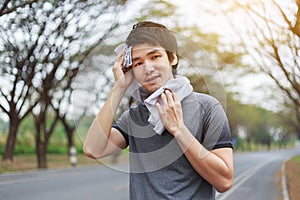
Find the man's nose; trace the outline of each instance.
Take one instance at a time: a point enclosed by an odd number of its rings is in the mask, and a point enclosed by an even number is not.
[[[155,68],[154,67],[153,63],[149,61],[147,61],[146,63],[145,61],[144,69],[146,73],[148,73],[154,71]]]

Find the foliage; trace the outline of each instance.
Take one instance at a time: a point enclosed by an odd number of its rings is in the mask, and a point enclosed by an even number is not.
[[[0,5],[0,18],[2,15],[6,15],[15,11],[18,9],[22,8],[28,5],[32,5],[34,3],[38,1],[39,0],[25,0],[21,1],[17,0],[4,0]]]
[[[36,154],[35,142],[34,131],[35,133],[35,128],[32,122],[34,116],[30,115],[21,123],[16,143],[15,152],[14,150],[15,155],[26,154]],[[63,127],[62,123],[59,122],[56,127],[54,131],[53,136],[50,140],[47,149],[47,154],[68,154],[68,149],[66,135],[65,131]],[[74,136],[74,145],[78,151],[78,153],[82,153],[82,141],[77,132]],[[77,131],[84,132],[86,133],[89,126],[91,122],[91,119],[87,118],[82,119],[82,124]],[[1,133],[0,136],[0,154],[4,153],[5,140],[8,134]],[[54,121],[53,117],[47,119],[50,121]]]
[[[112,53],[113,49],[123,41],[121,31],[128,30],[129,24],[137,20],[155,20],[163,23],[167,22],[168,27],[178,32],[177,36],[181,46],[180,57],[182,66],[180,72],[187,73],[196,91],[201,91],[217,97],[221,102],[228,115],[231,128],[240,148],[246,148],[241,142],[268,144],[274,140],[273,132],[277,134],[276,138],[286,138],[286,127],[282,128],[282,123],[274,123],[274,113],[249,105],[244,105],[231,94],[226,91],[219,73],[228,70],[230,75],[242,62],[242,58],[247,52],[246,44],[241,41],[237,48],[220,47],[220,37],[216,34],[206,34],[196,26],[186,27],[176,25],[180,24],[179,16],[174,15],[176,8],[171,2],[157,0],[146,2],[147,6],[143,7],[140,11],[133,11],[135,1],[70,1],[39,1],[33,0],[29,1],[6,0],[0,6],[0,72],[1,79],[0,98],[0,109],[10,117],[10,127],[7,139],[13,134],[17,134],[7,144],[16,144],[15,153],[32,153],[37,151],[38,157],[47,153],[67,153],[68,147],[74,143],[80,153],[84,135],[94,115],[107,95],[113,80],[110,67],[115,57]],[[273,52],[282,53],[281,48],[288,46],[285,39],[292,38],[291,43],[297,49],[298,40],[292,33],[296,34],[295,29],[291,29],[293,32],[276,42],[274,37],[270,44],[265,44],[268,40],[261,39],[257,44],[263,44],[266,51],[278,61],[281,55]],[[244,128],[246,135],[246,139],[239,135],[240,126]],[[126,108],[130,101],[126,99],[122,104],[120,112]],[[5,152],[2,136],[0,132],[1,139],[0,152]],[[70,111],[75,108],[77,112],[72,121]],[[280,67],[289,65],[283,62],[274,63]],[[297,120],[297,108],[293,118],[293,125]],[[294,87],[286,88],[287,95]],[[72,98],[78,100],[77,104],[71,103]],[[297,93],[291,92],[289,96],[296,97]],[[259,52],[260,46],[252,47]],[[128,6],[132,15],[128,16]],[[258,61],[256,55],[251,55],[255,57],[254,61]],[[270,67],[266,72],[273,72]],[[292,80],[299,80],[296,75]],[[238,6],[235,11],[243,8]],[[292,103],[298,101],[295,97]],[[254,36],[261,36],[260,32]],[[75,131],[79,133],[73,137]],[[12,145],[10,154],[14,150]],[[78,95],[74,92],[83,92]],[[7,128],[0,129],[6,132]],[[275,77],[273,73],[268,74]]]
[[[232,137],[236,139],[236,149],[243,150],[251,150],[251,146],[254,144],[259,144],[267,146],[267,148],[271,148],[271,144],[276,142],[280,145],[284,145],[290,140],[285,129],[286,124],[280,121],[278,117],[278,113],[273,112],[254,105],[243,104],[234,97],[237,96],[229,92],[226,92],[226,101],[223,107],[227,114],[229,122],[230,127],[232,131]],[[209,94],[211,95],[210,89],[215,88],[213,89],[222,88],[219,82],[214,82],[211,77],[205,76],[201,76],[197,74],[193,74],[188,77],[192,85],[193,85],[194,91]],[[248,146],[244,144],[247,142]]]
[[[59,119],[63,122],[67,122],[65,118],[69,108],[68,105],[72,91],[72,81],[82,67],[82,63],[88,53],[108,35],[118,24],[115,17],[119,14],[118,10],[121,9],[125,2],[105,1],[107,2],[82,1],[38,1],[25,4],[14,10],[3,15],[1,19],[3,26],[0,30],[0,43],[2,47],[0,50],[0,56],[2,84],[7,86],[0,89],[1,96],[0,107],[10,118],[10,131],[3,159],[12,159],[16,136],[20,122],[30,113],[34,115],[35,135],[37,146],[38,156],[41,156],[41,166],[45,166],[43,156],[49,139]],[[3,6],[3,8],[18,7],[16,1],[9,1],[11,2]],[[54,113],[56,117],[51,123],[46,119]],[[68,133],[70,144],[72,143],[72,133]],[[64,123],[66,130],[72,130],[67,123]]]
[[[296,0],[288,1],[267,0],[267,1],[236,1],[217,2],[222,5],[218,11],[221,12],[231,28],[239,40],[231,45],[233,50],[245,54],[244,59],[248,61],[245,65],[251,71],[257,71],[262,72],[272,79],[277,86],[282,95],[275,94],[278,98],[283,98],[288,106],[282,103],[282,110],[288,110],[289,114],[295,116],[290,118],[289,124],[293,124],[294,132],[299,133],[300,129],[300,64],[299,60],[300,40],[300,1]]]

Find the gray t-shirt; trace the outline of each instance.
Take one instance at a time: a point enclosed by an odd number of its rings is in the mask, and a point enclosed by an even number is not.
[[[124,112],[118,120],[113,126],[121,132],[126,140],[130,150],[130,200],[145,200],[149,199],[154,200],[168,199],[175,200],[195,199],[200,200],[211,200],[215,199],[215,189],[195,171],[185,156],[183,151],[179,146],[177,142],[171,134],[166,130],[160,135],[153,131],[153,125],[148,123],[149,112],[145,105],[140,103]],[[182,104],[184,123],[197,140],[208,150],[227,147],[232,148],[230,131],[226,115],[221,105],[215,98],[208,95],[193,92],[193,93],[181,101]]]

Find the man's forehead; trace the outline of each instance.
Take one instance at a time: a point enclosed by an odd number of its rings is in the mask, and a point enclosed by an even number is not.
[[[146,45],[141,44],[139,45],[134,45],[132,48],[132,52],[137,51],[146,51],[146,52],[154,50],[160,51],[164,51],[165,50],[164,48],[160,46]]]
[[[165,49],[160,46],[144,45],[135,45],[137,46],[133,46],[132,50],[132,54],[134,58],[134,55],[139,56],[141,54],[146,54],[146,55],[158,52],[165,52]]]

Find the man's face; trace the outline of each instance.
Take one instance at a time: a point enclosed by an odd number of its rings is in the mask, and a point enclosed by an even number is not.
[[[170,62],[165,49],[159,46],[154,46],[147,43],[143,43],[145,44],[140,44],[133,46],[132,51],[132,67],[134,75],[136,79],[142,86],[145,89],[151,93],[158,89],[162,86],[166,84],[167,81],[173,78],[172,69],[172,65],[176,64],[177,60],[176,55],[174,60]]]

